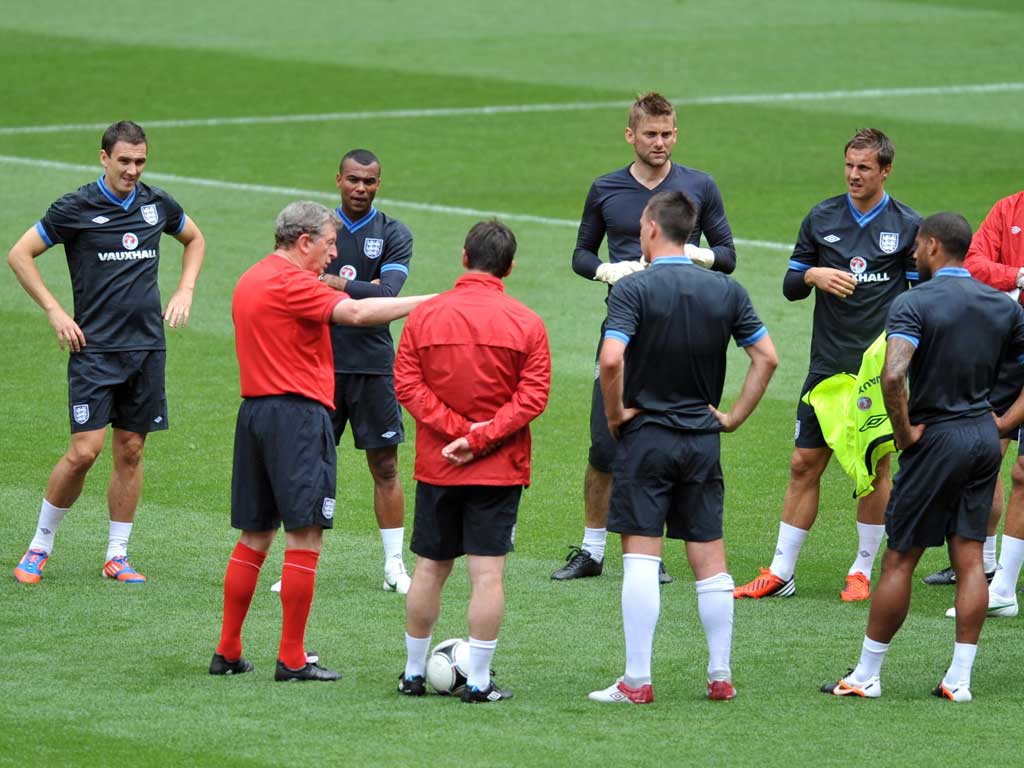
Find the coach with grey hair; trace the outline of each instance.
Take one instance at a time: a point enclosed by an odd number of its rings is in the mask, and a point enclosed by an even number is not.
[[[330,412],[334,407],[334,369],[329,324],[375,325],[401,318],[430,296],[353,299],[321,282],[326,265],[336,257],[336,231],[339,221],[334,212],[315,202],[294,202],[281,211],[276,221],[275,250],[244,273],[235,289],[232,308],[243,401],[237,417],[232,482],[232,526],[242,531],[225,574],[222,634],[208,671],[214,676],[251,672],[254,666],[242,656],[241,630],[254,592],[261,567],[280,525],[284,526],[286,539],[281,592],[283,625],[274,680],[336,681],[341,675],[307,659],[303,644],[324,528],[332,528],[335,509],[336,458]]]

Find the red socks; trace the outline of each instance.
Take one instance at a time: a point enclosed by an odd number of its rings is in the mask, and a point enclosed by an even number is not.
[[[314,593],[315,577],[319,553],[313,550],[293,549],[285,549],[280,596],[283,614],[282,631],[278,658],[287,668],[295,670],[304,667],[306,663],[304,644],[305,629]]]
[[[229,560],[224,580],[224,606],[221,638],[216,651],[230,661],[234,661],[241,657],[242,648],[241,637],[241,630],[253,597],[261,567],[267,555],[238,542]]]

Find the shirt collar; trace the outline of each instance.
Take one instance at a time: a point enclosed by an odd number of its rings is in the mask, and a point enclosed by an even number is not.
[[[684,255],[675,255],[671,256],[665,256],[656,259],[649,264],[649,268],[664,265],[689,265],[693,263],[691,259]]]
[[[344,213],[341,206],[337,206],[336,211],[344,226],[350,233],[354,233],[372,221],[377,216],[377,209],[373,206],[363,217],[356,221],[350,220]]]
[[[965,277],[969,278],[972,277],[970,272],[966,268],[958,267],[943,267],[934,273],[933,277],[947,276],[952,277]]]
[[[502,292],[505,290],[503,280],[492,275],[481,272],[466,272],[457,279],[455,283],[455,288],[478,286],[490,288],[498,290]]]
[[[848,207],[856,223],[862,228],[879,215],[891,199],[885,191],[880,201],[871,209],[865,213],[860,212],[854,204],[849,192],[846,196]]]
[[[135,200],[137,195],[138,185],[138,181],[134,187],[128,197],[123,199],[117,196],[106,184],[102,174],[97,181],[101,193],[111,202],[126,211],[127,211]]]

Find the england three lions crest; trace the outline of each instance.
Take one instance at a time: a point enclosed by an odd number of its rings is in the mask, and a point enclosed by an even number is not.
[[[364,241],[364,255],[371,259],[375,259],[381,256],[383,249],[383,239],[379,238],[366,238]]]
[[[898,250],[900,239],[899,233],[887,232],[881,232],[879,236],[879,246],[882,252],[886,254],[891,254]]]
[[[145,222],[150,225],[158,224],[159,216],[156,204],[142,205],[140,211]]]

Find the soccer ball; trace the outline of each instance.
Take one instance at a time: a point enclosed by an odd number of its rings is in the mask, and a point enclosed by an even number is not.
[[[426,679],[438,694],[444,695],[459,694],[464,689],[467,682],[469,665],[470,649],[469,643],[459,638],[445,640],[435,646],[428,659],[426,667]]]

